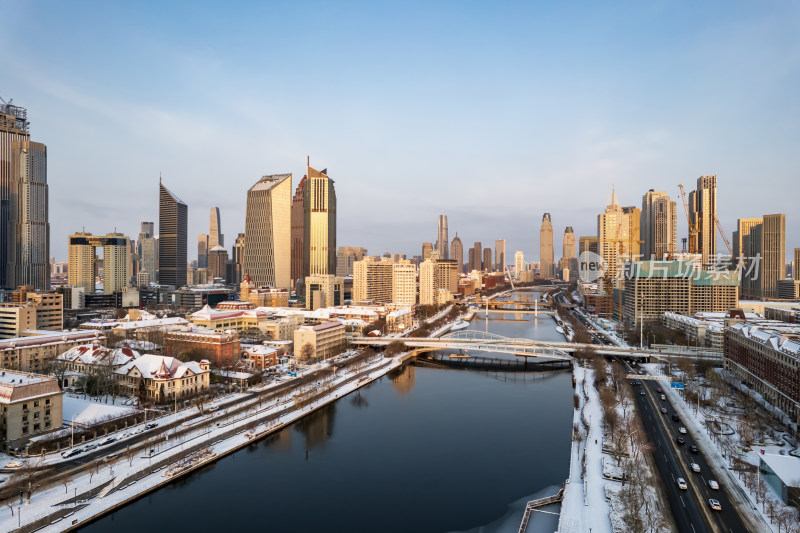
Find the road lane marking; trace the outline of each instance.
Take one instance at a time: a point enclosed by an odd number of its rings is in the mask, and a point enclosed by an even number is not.
[[[681,501],[683,506],[686,507],[686,505],[682,498],[682,496],[679,496],[679,497]]]

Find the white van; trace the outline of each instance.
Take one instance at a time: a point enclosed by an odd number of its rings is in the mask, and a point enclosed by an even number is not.
[[[709,480],[708,483],[709,487],[713,490],[719,490],[719,485],[717,481],[713,480]]]

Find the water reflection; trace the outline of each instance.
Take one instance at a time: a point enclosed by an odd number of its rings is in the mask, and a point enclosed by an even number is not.
[[[334,402],[318,410],[311,413],[292,425],[293,430],[303,435],[305,439],[307,449],[312,449],[323,446],[331,435],[333,434],[336,411],[336,403]]]
[[[400,369],[393,371],[389,376],[393,386],[396,391],[401,394],[408,394],[413,390],[415,382],[415,366],[408,365]]]

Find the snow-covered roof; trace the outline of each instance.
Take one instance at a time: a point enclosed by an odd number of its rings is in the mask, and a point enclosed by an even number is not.
[[[789,331],[782,331],[778,332],[766,330],[758,326],[745,323],[741,323],[730,327],[748,338],[782,353],[792,356],[796,358],[800,358],[800,327],[795,326]],[[792,336],[787,335],[789,332]]]
[[[252,354],[259,355],[269,355],[277,352],[277,349],[273,347],[262,345],[253,345],[247,347],[245,351]]]
[[[398,317],[411,314],[411,310],[407,308],[403,309],[398,309],[389,313],[388,313],[387,317]]]
[[[124,365],[134,359],[140,357],[140,353],[128,347],[111,349],[98,344],[88,344],[74,347],[58,356],[57,359],[63,362],[78,362],[89,365],[106,364],[111,361],[111,365],[115,367]]]
[[[767,464],[787,486],[800,487],[800,458],[791,456],[772,454],[759,455],[760,460]]]
[[[166,317],[166,318],[120,322],[117,325],[113,326],[113,329],[129,330],[142,328],[161,327],[180,325],[187,324],[187,320],[181,317]]]
[[[116,374],[128,375],[134,367],[146,379],[166,380],[182,378],[188,374],[193,375],[201,374],[209,371],[202,369],[200,363],[193,361],[184,363],[173,357],[163,356],[152,354],[145,354],[138,358],[115,370]]]
[[[212,309],[210,306],[206,305],[189,316],[195,320],[217,320],[244,317],[266,317],[267,313],[262,308],[254,309],[244,309],[222,310]]]
[[[24,347],[39,346],[49,344],[55,344],[65,342],[74,342],[84,340],[88,342],[100,338],[105,338],[105,334],[100,331],[96,330],[66,331],[43,331],[37,330],[35,335],[29,336],[6,339],[0,340],[0,350],[6,350]]]

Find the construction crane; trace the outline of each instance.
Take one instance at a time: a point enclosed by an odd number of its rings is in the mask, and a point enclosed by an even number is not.
[[[693,254],[697,253],[697,238],[699,231],[696,225],[692,222],[686,195],[682,184],[679,184],[682,199],[687,220],[689,235],[689,253]]]
[[[716,216],[714,216],[716,226],[726,246],[731,257],[733,258],[733,250],[731,245],[726,235],[720,222]]]

